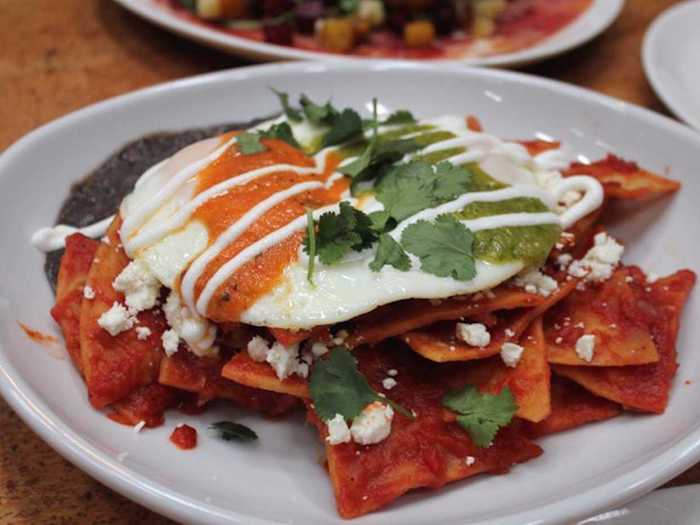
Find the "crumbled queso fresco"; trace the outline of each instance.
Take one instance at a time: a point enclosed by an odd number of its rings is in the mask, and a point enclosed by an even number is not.
[[[517,276],[514,281],[517,286],[524,288],[525,291],[532,294],[538,294],[547,297],[557,290],[558,286],[557,281],[535,269],[531,269]]]
[[[491,339],[490,333],[486,329],[485,325],[478,323],[468,324],[470,323],[457,323],[456,328],[456,335],[458,339],[463,341],[469,345],[482,348],[486,346],[490,343]]]
[[[524,349],[523,347],[517,344],[509,342],[505,342],[501,347],[500,355],[504,363],[507,367],[514,368],[517,366],[522,356]]]
[[[602,232],[594,236],[594,245],[581,260],[573,261],[568,269],[569,275],[592,282],[601,282],[610,278],[615,268],[619,263],[624,251],[624,247],[606,233]]]
[[[341,414],[337,414],[331,419],[326,422],[328,431],[327,442],[332,445],[336,445],[353,441],[362,445],[369,445],[379,443],[388,437],[390,433],[394,412],[391,407],[379,402],[373,402],[365,407],[361,413],[357,416],[349,427]]]
[[[591,362],[593,358],[596,342],[595,335],[587,334],[580,337],[577,341],[575,346],[575,350],[578,356],[583,360],[587,362]]]

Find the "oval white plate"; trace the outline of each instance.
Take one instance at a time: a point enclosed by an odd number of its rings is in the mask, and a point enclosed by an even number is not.
[[[694,127],[700,130],[700,33],[697,29],[700,22],[700,1],[685,1],[667,10],[655,20],[646,34],[643,45],[643,63],[646,74],[655,91],[673,113]]]
[[[696,177],[700,138],[688,128],[649,111],[567,85],[523,75],[492,70],[398,64],[346,64],[293,63],[243,68],[166,84],[109,100],[64,117],[26,136],[0,156],[0,391],[21,417],[60,453],[102,482],[157,511],[188,523],[344,523],[336,515],[330,484],[318,458],[322,455],[314,432],[299,419],[274,423],[252,415],[215,411],[196,418],[170,414],[164,427],[139,434],[112,422],[90,407],[81,381],[69,362],[57,360],[18,329],[18,320],[44,332],[55,332],[48,312],[53,299],[42,272],[43,256],[31,247],[28,239],[37,228],[51,223],[70,186],[124,143],[149,132],[233,121],[244,121],[279,111],[268,86],[321,99],[332,96],[336,104],[370,108],[373,96],[390,108],[411,108],[418,116],[477,113],[488,130],[505,137],[524,138],[542,134],[560,139],[581,155],[597,159],[611,150],[683,181],[685,188],[677,196],[639,208],[612,230],[628,243],[627,259],[661,275],[683,267],[700,268],[700,254],[689,236],[700,223],[700,178]],[[484,476],[432,492],[421,491],[405,498],[385,510],[354,522],[359,524],[484,523],[507,525],[572,521],[624,503],[661,484],[700,459],[700,387],[682,384],[684,379],[700,377],[700,353],[694,350],[700,331],[700,292],[691,297],[678,342],[681,366],[668,411],[662,416],[627,416],[542,440],[545,454],[503,476]],[[221,417],[237,417],[257,430],[262,440],[253,446],[235,446],[206,436],[206,423]],[[182,420],[200,429],[201,442],[195,450],[183,453],[167,442],[170,430]],[[121,451],[130,454],[121,464],[117,459]]]
[[[256,61],[283,60],[358,60],[367,61],[368,59],[298,49],[291,47],[258,42],[236,36],[184,20],[178,17],[149,0],[115,0],[116,2],[140,16],[170,31],[208,46]],[[443,60],[439,63],[457,63],[473,66],[497,66],[508,67],[524,65],[555,56],[581,45],[592,39],[603,31],[616,19],[624,5],[624,0],[594,0],[592,7],[573,23],[548,39],[534,46],[517,52],[482,58],[473,58],[461,60]]]

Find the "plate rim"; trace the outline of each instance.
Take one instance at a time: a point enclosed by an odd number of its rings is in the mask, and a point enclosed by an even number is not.
[[[193,523],[243,523],[257,525],[271,525],[276,522],[245,515],[194,499],[176,490],[167,488],[153,479],[132,471],[91,444],[48,408],[14,367],[4,349],[4,344],[0,343],[0,393],[19,417],[52,448],[83,471],[126,497],[171,518]],[[168,82],[145,88],[96,103],[49,122],[19,139],[0,155],[0,178],[10,177],[9,166],[38,140],[95,113],[175,89],[186,89],[213,82],[234,82],[257,77],[273,76],[279,72],[302,74],[306,71],[352,71],[365,73],[369,71],[406,70],[425,75],[432,71],[473,78],[483,78],[528,85],[535,88],[554,91],[570,97],[576,97],[633,115],[700,146],[700,135],[688,127],[654,111],[576,86],[553,80],[516,72],[401,62],[367,63],[357,62],[333,63],[295,62],[283,64],[267,64],[231,69]],[[604,485],[593,488],[575,496],[503,518],[479,522],[484,525],[527,523],[551,524],[588,517],[599,510],[624,504],[654,489],[700,460],[700,425],[660,455],[634,469],[615,476]]]
[[[301,50],[285,46],[257,42],[196,25],[178,18],[148,1],[140,0],[114,0],[117,4],[165,30],[172,32],[206,46],[215,48],[221,51],[250,59],[266,61],[277,60],[300,60],[379,62],[394,61],[397,59],[380,59],[338,55],[316,51]],[[473,67],[520,67],[560,55],[591,41],[611,26],[620,14],[625,4],[625,0],[594,0],[590,9],[601,9],[601,19],[593,30],[567,41],[556,43],[557,34],[551,36],[533,46],[514,52],[489,57],[461,59],[440,59],[430,62],[440,64],[456,64]],[[407,63],[427,63],[424,61],[410,60],[406,59]],[[582,21],[578,19],[572,26]],[[550,46],[553,40],[555,45]]]
[[[642,62],[645,74],[654,91],[664,105],[679,119],[696,129],[700,131],[700,114],[696,115],[690,114],[684,109],[683,105],[670,91],[666,89],[665,84],[658,73],[658,65],[654,57],[655,49],[663,33],[670,28],[676,17],[684,16],[686,11],[697,10],[700,14],[700,1],[694,0],[679,3],[668,8],[653,20],[645,35],[642,46]]]

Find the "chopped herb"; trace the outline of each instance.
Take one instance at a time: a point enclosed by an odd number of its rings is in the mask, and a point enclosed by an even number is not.
[[[279,91],[273,88],[270,88],[273,92],[278,98],[285,114],[290,121],[295,122],[300,122],[302,119],[302,115],[300,111],[291,107],[289,103],[289,96],[287,93]]]
[[[388,403],[398,412],[413,419],[414,417],[408,410],[375,392],[357,367],[357,362],[348,349],[342,345],[331,350],[326,358],[318,360],[313,369],[309,384],[310,392],[316,412],[322,420],[327,421],[340,414],[347,420],[351,420],[358,416],[367,405],[376,401],[383,403]]]
[[[285,122],[281,123],[275,124],[267,130],[260,133],[261,136],[265,138],[276,139],[281,140],[296,148],[300,148],[301,147],[294,137],[292,130],[289,124]]]
[[[244,425],[230,421],[219,421],[210,425],[209,429],[217,432],[218,437],[226,441],[250,442],[258,439],[257,434],[250,428]]]
[[[331,128],[324,138],[324,146],[330,146],[340,144],[362,135],[363,130],[361,118],[357,112],[348,108],[334,115],[330,123]]]
[[[487,447],[492,443],[499,429],[510,423],[518,408],[511,391],[506,387],[498,395],[482,394],[474,386],[467,386],[461,390],[450,392],[443,397],[442,405],[458,414],[457,421],[462,427],[468,431],[474,443],[480,447]]]
[[[422,270],[440,277],[451,277],[460,281],[467,281],[473,279],[476,274],[474,258],[472,252],[474,237],[473,233],[455,218],[449,215],[441,215],[433,222],[421,220],[407,226],[401,237],[401,244],[405,250],[419,257]]]
[[[302,95],[300,99],[300,103],[307,119],[314,124],[318,125],[325,124],[330,124],[333,117],[337,115],[337,111],[328,100],[324,105],[319,105],[310,100],[306,95]]]
[[[309,282],[313,285],[313,278],[316,255],[316,240],[315,223],[312,210],[308,209],[307,212],[307,230],[305,242],[305,246],[308,246],[308,254],[309,258],[307,278]]]
[[[415,118],[412,113],[406,110],[397,110],[391,114],[381,123],[384,125],[404,125],[413,124],[417,122]]]
[[[258,133],[243,132],[237,136],[236,141],[239,147],[240,152],[244,155],[248,155],[262,152],[266,150],[265,146],[260,141],[261,137]]]
[[[318,230],[315,237],[315,244],[318,255],[321,262],[328,265],[336,263],[351,250],[360,251],[371,246],[377,239],[377,235],[372,227],[372,222],[367,215],[351,206],[348,202],[340,202],[339,213],[327,212],[320,216],[318,223]],[[311,238],[307,235],[304,244],[304,251],[311,256]]]
[[[448,202],[469,191],[472,175],[471,171],[463,167],[458,167],[446,162],[440,163],[435,169],[430,163],[423,161],[413,161],[408,163],[394,166],[380,179],[376,187],[378,199],[392,218],[399,222],[423,210]]]
[[[387,233],[383,233],[379,238],[376,255],[374,259],[369,266],[372,271],[377,272],[381,270],[384,265],[389,265],[401,271],[408,271],[411,266],[410,259],[404,250],[396,240]]]
[[[359,0],[340,0],[338,5],[340,9],[343,13],[353,13],[358,10],[359,4]]]

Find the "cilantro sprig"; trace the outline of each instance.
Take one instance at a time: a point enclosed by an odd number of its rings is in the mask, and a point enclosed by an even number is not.
[[[313,244],[320,260],[324,264],[330,265],[338,262],[350,251],[360,251],[369,247],[377,240],[377,233],[373,230],[371,221],[367,215],[344,201],[340,203],[339,213],[326,212],[318,219],[318,228],[314,235],[309,234],[312,230],[308,229],[304,244],[304,250],[311,258]]]
[[[455,166],[448,162],[441,162],[436,167],[425,161],[412,161],[405,164],[400,164],[392,167],[388,172],[376,185],[376,197],[383,205],[387,216],[399,222],[425,209],[434,207],[448,202],[469,191],[471,187],[472,172],[465,167]]]
[[[434,222],[418,221],[406,227],[401,236],[401,244],[405,250],[419,257],[422,270],[440,277],[451,277],[460,281],[467,281],[472,279],[476,276],[475,262],[472,252],[474,237],[473,233],[460,222],[451,215],[440,215]]]
[[[357,369],[357,362],[348,349],[342,345],[331,350],[326,358],[318,360],[315,364],[310,378],[309,387],[312,400],[317,414],[322,420],[327,421],[340,414],[347,420],[352,420],[359,415],[367,405],[376,401],[391,405],[394,410],[411,419],[415,419],[413,413],[400,405],[380,395],[372,389],[364,375]]]
[[[240,152],[244,155],[249,155],[262,152],[266,150],[265,146],[260,141],[261,137],[258,133],[243,132],[236,137],[236,142],[238,145]]]
[[[218,437],[226,441],[232,441],[247,442],[254,441],[258,439],[256,432],[242,424],[231,421],[218,421],[210,425],[209,429],[215,432]]]
[[[510,389],[506,387],[497,395],[481,393],[473,386],[468,385],[463,389],[447,393],[442,400],[442,405],[457,414],[457,421],[469,434],[474,444],[480,447],[488,447],[493,441],[499,429],[505,427],[510,423],[518,408]]]

